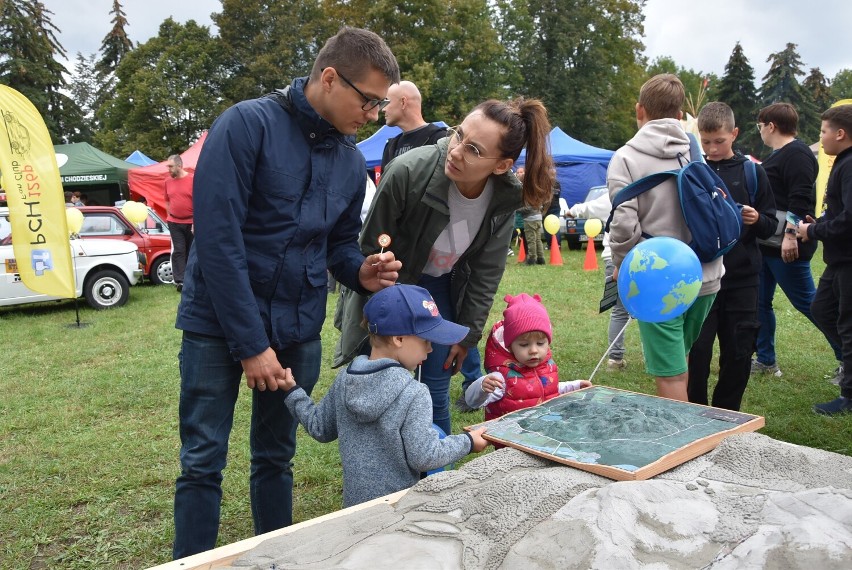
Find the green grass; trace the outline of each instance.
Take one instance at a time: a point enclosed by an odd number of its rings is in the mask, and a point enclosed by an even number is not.
[[[134,286],[127,307],[98,313],[80,303],[81,320],[90,326],[76,329],[74,303],[46,304],[34,307],[0,309],[0,502],[0,568],[140,568],[168,561],[171,553],[173,484],[179,472],[177,414],[179,383],[177,360],[180,335],[173,325],[179,295],[171,287]],[[742,411],[766,416],[767,425],[761,432],[777,439],[851,455],[852,415],[830,419],[812,414],[811,404],[837,397],[837,388],[823,378],[837,366],[826,342],[810,323],[795,311],[780,292],[777,297],[779,361],[785,376],[753,379],[746,393]],[[582,271],[584,252],[563,251],[564,267],[519,265],[511,258],[488,324],[501,317],[505,293],[541,293],[554,325],[554,353],[563,379],[588,378],[606,348],[608,315],[596,312],[602,289],[603,271]],[[341,508],[341,472],[336,445],[315,443],[300,430],[295,469],[294,520],[306,520]],[[251,400],[247,389],[243,389],[238,405],[225,477],[220,545],[252,536],[248,486],[248,426]],[[598,372],[595,383],[653,394],[654,380],[644,373],[637,327],[632,323],[626,332],[628,369],[618,373]],[[335,374],[328,366],[337,333],[328,320],[323,334],[325,366],[315,396],[323,395]],[[482,417],[481,413],[453,414],[454,432]],[[460,381],[454,380],[451,399],[458,397]],[[822,272],[822,262],[813,262],[816,275]],[[327,310],[331,313],[337,298],[331,296]]]

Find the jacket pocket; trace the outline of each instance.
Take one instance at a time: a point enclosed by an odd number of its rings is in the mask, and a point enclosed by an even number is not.
[[[252,289],[256,296],[266,299],[272,298],[274,291],[281,265],[281,261],[257,252],[247,249],[247,263],[250,282]]]
[[[291,173],[287,173],[266,167],[260,167],[255,173],[255,187],[263,194],[270,197],[278,198],[282,198],[288,201],[295,201],[303,194],[308,181]]]

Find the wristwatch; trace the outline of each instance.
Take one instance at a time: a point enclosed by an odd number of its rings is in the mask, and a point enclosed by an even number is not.
[[[797,230],[794,228],[786,228],[785,231],[786,234],[794,236],[797,236]]]

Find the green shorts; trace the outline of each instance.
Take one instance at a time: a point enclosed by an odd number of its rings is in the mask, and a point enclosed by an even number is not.
[[[657,323],[638,321],[647,373],[659,377],[672,377],[688,371],[687,354],[700,333],[703,323],[713,304],[716,294],[707,295],[698,297],[690,308],[683,314],[671,320]]]

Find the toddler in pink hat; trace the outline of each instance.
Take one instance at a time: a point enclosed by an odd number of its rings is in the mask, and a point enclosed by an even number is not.
[[[547,312],[538,294],[531,296],[523,292],[517,296],[507,295],[504,299],[508,304],[503,313],[504,319],[493,326],[486,343],[485,363],[487,374],[470,385],[465,393],[466,402],[473,408],[485,407],[485,419],[490,420],[514,411],[536,405],[561,394],[591,386],[590,382],[583,380],[559,382],[557,364],[553,361],[550,346],[552,339],[552,326]]]

